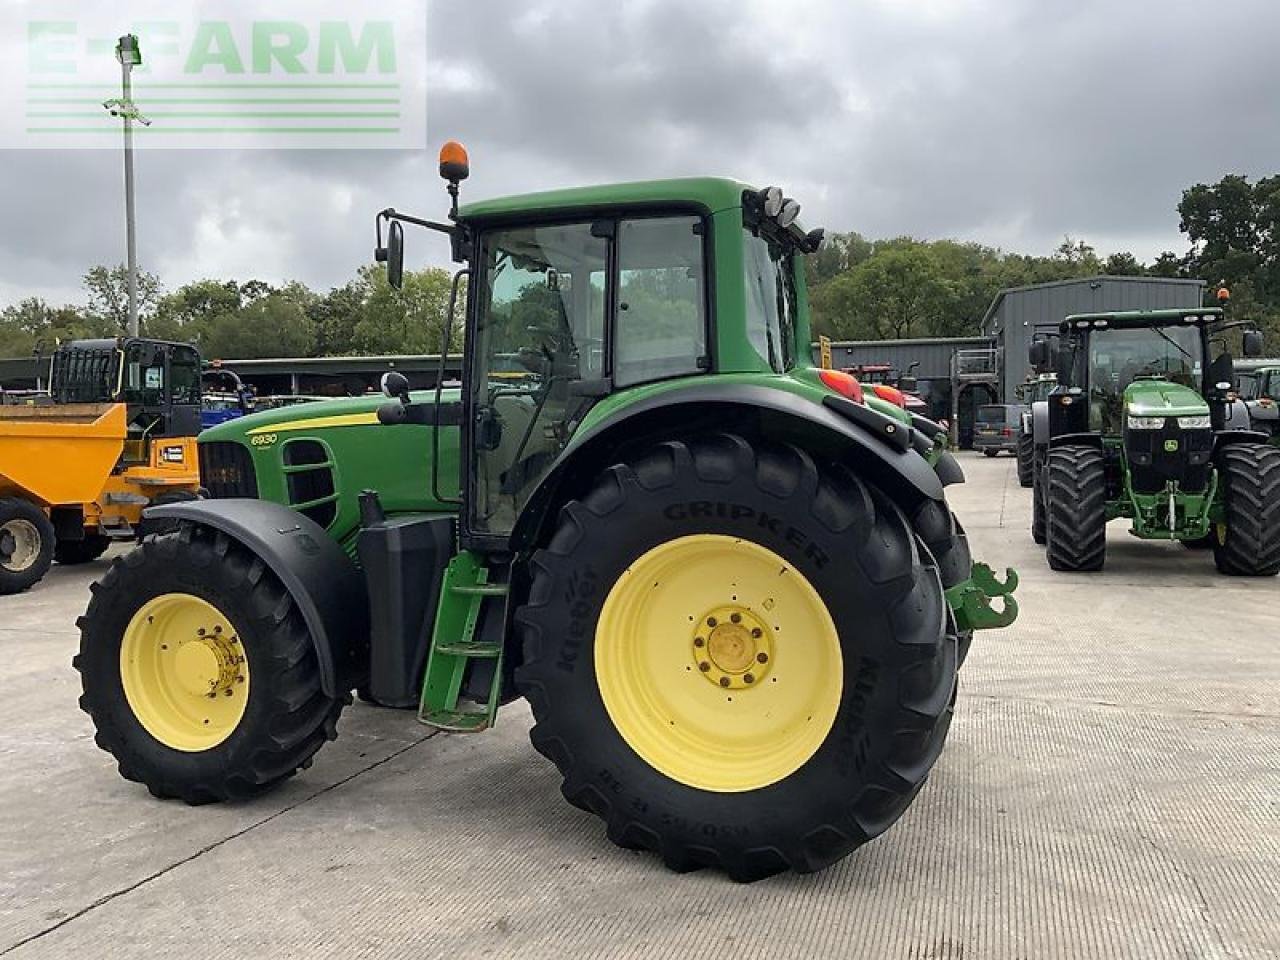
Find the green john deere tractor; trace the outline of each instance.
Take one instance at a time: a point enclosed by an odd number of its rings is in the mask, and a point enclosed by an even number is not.
[[[82,704],[124,777],[192,803],[253,797],[294,774],[331,738],[352,690],[378,705],[415,708],[423,724],[467,734],[491,728],[500,705],[525,696],[533,708],[532,744],[558,766],[568,801],[603,818],[615,844],[655,851],[675,870],[717,865],[739,880],[825,867],[887,828],[911,803],[943,747],[952,714],[959,662],[973,630],[1011,623],[1015,582],[970,561],[966,537],[944,499],[944,486],[963,479],[938,426],[863,392],[852,375],[811,368],[803,258],[822,238],[795,225],[799,206],[779,192],[711,178],[583,188],[456,206],[466,154],[449,144],[440,164],[455,203],[448,223],[428,223],[388,210],[378,216],[378,257],[399,284],[406,221],[446,235],[459,262],[451,315],[466,281],[463,383],[416,394],[399,373],[383,378],[389,399],[356,398],[252,415],[206,431],[199,449],[209,500],[154,511],[182,525],[113,563],[81,619]]]
[[[1174,540],[1192,548],[1212,548],[1219,572],[1241,576],[1270,576],[1280,572],[1280,450],[1268,444],[1268,435],[1253,430],[1243,403],[1235,399],[1233,361],[1227,346],[1227,332],[1245,323],[1228,323],[1220,307],[1071,316],[1060,325],[1061,341],[1038,341],[1029,348],[1033,367],[1057,366],[1059,386],[1049,397],[1047,451],[1035,477],[1032,530],[1036,542],[1045,544],[1049,566],[1062,571],[1100,571],[1105,561],[1107,521],[1131,518],[1133,535],[1143,539]],[[1245,356],[1257,356],[1262,350],[1261,334],[1247,329],[1242,337]]]
[[[1056,373],[1040,373],[1017,389],[1018,398],[1027,408],[1021,413],[1017,443],[1017,476],[1022,487],[1029,488],[1033,486],[1034,471],[1037,467],[1037,458],[1043,458],[1043,450],[1038,448],[1035,435],[1035,422],[1037,405],[1044,405],[1052,391],[1058,386]]]

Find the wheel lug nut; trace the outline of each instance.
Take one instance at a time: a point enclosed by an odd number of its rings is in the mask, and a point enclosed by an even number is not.
[[[203,628],[198,628],[197,635],[202,637],[206,635],[206,630]]]
[[[711,663],[704,661],[699,663],[699,670],[704,673],[709,672],[711,668]]]
[[[748,673],[743,676],[743,680],[745,684],[750,684],[754,683],[754,675]]]
[[[754,639],[758,639],[762,637],[762,632],[760,628],[752,628],[751,635]]]
[[[731,622],[735,624],[739,624],[742,619],[741,615],[737,613],[733,613],[731,616]]]
[[[713,617],[709,617],[707,620],[707,625],[712,628],[716,627],[718,621]]]
[[[705,645],[705,640],[701,637],[697,637],[694,641],[695,647],[700,648]]]
[[[725,688],[729,687],[731,682],[728,677],[721,677],[719,681],[720,686]]]
[[[769,660],[768,654],[764,652],[760,652],[757,656],[757,661],[762,664],[766,664]]]

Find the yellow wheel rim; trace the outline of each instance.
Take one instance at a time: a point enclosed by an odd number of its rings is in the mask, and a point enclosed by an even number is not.
[[[249,666],[239,637],[227,617],[211,604],[193,595],[176,593],[157,596],[136,612],[125,630],[120,653],[121,678],[127,702],[144,729],[164,745],[183,752],[201,752],[220,745],[233,733],[243,716],[249,697]]]
[[[594,640],[596,679],[607,712],[619,734],[646,763],[683,785],[715,792],[745,792],[783,780],[805,764],[828,737],[840,704],[843,682],[842,652],[835,626],[823,600],[806,578],[776,553],[750,541],[719,535],[691,535],[660,545],[641,556],[619,577],[605,600]]]

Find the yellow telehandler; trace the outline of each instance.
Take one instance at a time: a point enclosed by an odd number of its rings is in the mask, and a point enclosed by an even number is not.
[[[29,397],[22,404],[0,406],[0,595],[22,592],[44,577],[53,561],[76,565],[97,559],[114,540],[133,540],[154,531],[141,514],[148,505],[198,498],[200,487],[195,437],[200,432],[201,364],[198,352],[190,345],[134,338],[75,341],[59,346],[52,359],[49,396]]]

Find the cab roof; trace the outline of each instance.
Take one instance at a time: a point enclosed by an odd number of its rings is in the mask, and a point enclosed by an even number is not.
[[[488,199],[464,204],[459,211],[459,219],[466,221],[517,218],[529,214],[544,214],[548,212],[583,212],[625,206],[646,207],[669,206],[685,206],[697,208],[709,214],[742,206],[743,192],[755,189],[744,183],[727,178],[699,177],[607,184],[547,191]]]

